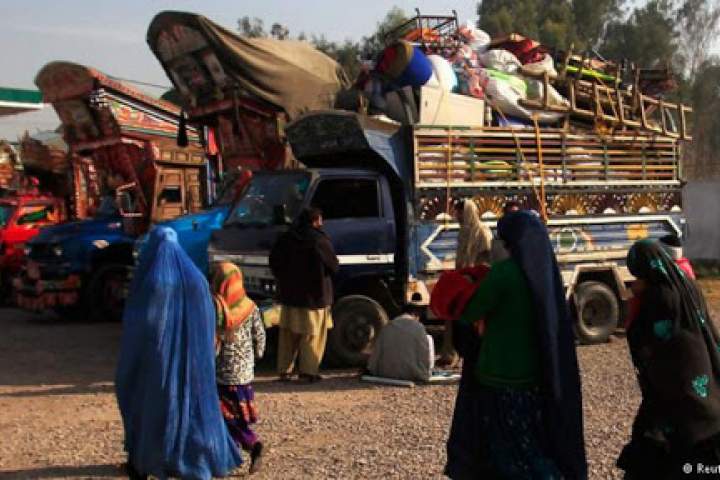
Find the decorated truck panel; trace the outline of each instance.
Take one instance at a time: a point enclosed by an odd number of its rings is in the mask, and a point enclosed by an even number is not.
[[[159,13],[152,21],[147,31],[147,42],[171,80],[184,104],[190,123],[205,127],[206,143],[209,155],[218,155],[222,165],[219,171],[236,169],[271,170],[296,166],[286,142],[284,126],[304,111],[332,108],[336,94],[348,83],[338,63],[306,42],[262,38],[241,37],[206,18],[192,13],[167,11]]]
[[[29,244],[29,261],[26,269],[16,280],[18,304],[33,309],[53,308],[65,310],[71,308],[79,315],[87,314],[98,319],[119,319],[122,313],[124,285],[133,264],[132,253],[134,240],[154,222],[168,220],[185,214],[198,212],[209,203],[202,179],[207,176],[204,152],[197,142],[197,134],[192,128],[187,131],[190,143],[189,147],[179,147],[176,143],[180,113],[179,108],[170,103],[150,97],[91,68],[66,62],[53,62],[42,68],[35,79],[47,103],[52,103],[63,124],[63,133],[71,153],[92,161],[95,179],[103,195],[103,203],[97,207],[94,219],[46,229]]]

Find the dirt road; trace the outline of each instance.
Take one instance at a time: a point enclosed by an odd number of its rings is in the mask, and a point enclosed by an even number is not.
[[[17,310],[0,310],[0,478],[122,478],[122,428],[113,393],[113,377],[120,333],[120,324],[82,324],[29,315]],[[353,372],[334,372],[327,381],[309,386],[279,384],[268,374],[261,373],[256,384],[262,418],[258,431],[270,447],[264,471],[253,479],[307,478],[440,478],[445,459],[445,442],[452,413],[455,385],[419,387],[412,389],[373,386],[359,382]],[[612,465],[627,436],[640,398],[623,338],[606,345],[579,348],[583,378],[586,437],[592,478],[619,478],[619,473]],[[720,281],[703,282],[713,311],[720,311]],[[244,476],[245,466],[237,474]]]

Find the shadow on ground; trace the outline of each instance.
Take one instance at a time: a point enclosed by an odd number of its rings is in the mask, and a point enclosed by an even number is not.
[[[0,479],[29,479],[68,478],[92,478],[115,477],[124,476],[124,473],[120,465],[114,464],[98,464],[94,465],[74,466],[53,466],[10,471],[0,471]]]

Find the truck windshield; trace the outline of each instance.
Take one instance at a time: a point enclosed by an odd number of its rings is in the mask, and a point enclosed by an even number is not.
[[[115,198],[111,196],[103,196],[98,207],[94,214],[94,218],[103,218],[114,217],[119,215],[119,211],[117,207]]]
[[[217,188],[217,197],[213,204],[214,206],[227,205],[231,204],[235,195],[235,184],[240,175],[240,171],[234,171],[226,173]]]
[[[247,192],[234,208],[226,223],[227,226],[268,226],[274,223],[274,213],[277,207],[283,206],[286,219],[292,219],[299,213],[305,194],[310,183],[310,173],[285,173],[279,174],[256,175],[252,180]]]
[[[5,227],[12,216],[17,206],[10,204],[0,204],[0,227]]]

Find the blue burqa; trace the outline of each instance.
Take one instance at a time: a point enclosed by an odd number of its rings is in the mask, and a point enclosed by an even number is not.
[[[116,392],[125,432],[125,446],[130,464],[140,474],[166,478],[171,475],[186,479],[205,479],[226,475],[242,462],[240,454],[229,435],[222,417],[215,381],[214,348],[215,315],[207,281],[177,242],[176,232],[168,228],[158,227],[151,232],[149,240],[142,251],[123,316],[123,331],[120,358],[116,374]]]
[[[541,388],[544,408],[542,413],[547,442],[546,449],[567,479],[587,479],[587,467],[584,440],[581,383],[576,354],[572,321],[565,297],[565,289],[546,227],[535,214],[525,211],[506,214],[498,223],[498,235],[505,243],[511,255],[521,268],[531,291],[536,321],[536,331],[539,341],[541,356]]]

